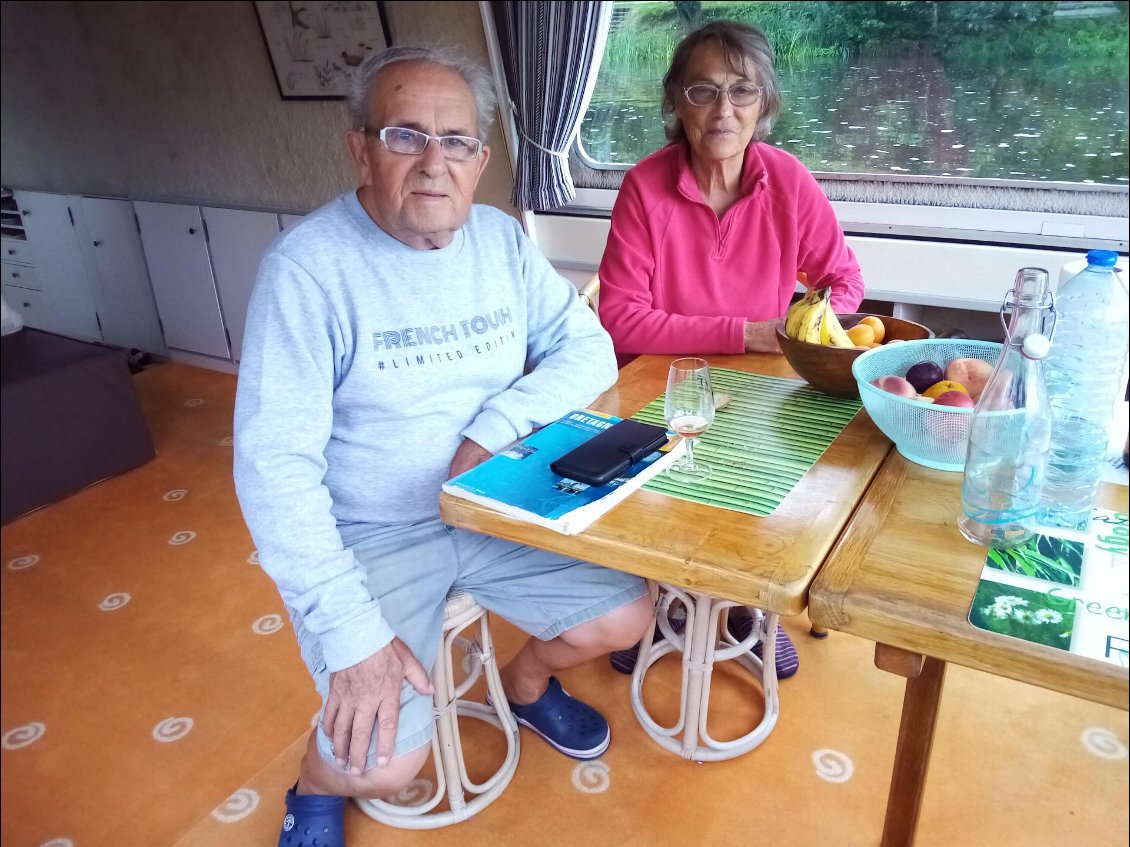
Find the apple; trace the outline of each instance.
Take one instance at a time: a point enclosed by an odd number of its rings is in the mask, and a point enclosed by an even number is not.
[[[939,405],[970,408],[975,407],[975,402],[969,394],[963,391],[957,390],[950,390],[937,395],[934,399],[934,404]]]
[[[904,378],[899,376],[886,376],[879,377],[872,381],[872,384],[887,392],[900,396],[908,398],[916,398],[918,393],[910,382]]]
[[[968,389],[970,395],[974,400],[978,399],[994,368],[992,364],[976,358],[960,358],[949,363],[946,367],[944,374],[944,379],[962,384]]]

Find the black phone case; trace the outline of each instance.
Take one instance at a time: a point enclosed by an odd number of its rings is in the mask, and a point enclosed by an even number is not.
[[[624,472],[633,464],[666,444],[668,440],[665,428],[628,419],[623,420],[597,435],[558,459],[549,466],[553,472],[567,478],[596,486],[604,485]]]

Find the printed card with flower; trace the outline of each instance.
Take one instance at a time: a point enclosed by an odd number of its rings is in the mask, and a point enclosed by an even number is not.
[[[990,550],[969,614],[970,622],[978,628],[1109,662],[1124,667],[1130,666],[1130,586],[1128,551],[1130,544],[1130,515],[1096,508],[1086,533],[1063,530],[1046,530],[1024,546],[1011,550]]]

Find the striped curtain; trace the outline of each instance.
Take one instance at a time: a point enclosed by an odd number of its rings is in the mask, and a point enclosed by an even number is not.
[[[491,7],[498,36],[518,138],[515,185],[512,201],[521,210],[550,211],[569,203],[576,195],[568,164],[568,149],[576,137],[593,90],[611,18],[613,2],[491,2]]]

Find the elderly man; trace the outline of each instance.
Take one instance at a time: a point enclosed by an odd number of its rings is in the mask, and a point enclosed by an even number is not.
[[[506,214],[471,201],[490,154],[483,143],[493,111],[491,80],[480,67],[435,49],[395,47],[367,58],[356,73],[347,143],[361,186],[322,207],[276,242],[263,261],[248,315],[235,412],[237,492],[263,567],[277,583],[324,706],[288,801],[280,844],[305,843],[300,834],[312,826],[323,844],[340,844],[344,797],[386,797],[407,785],[427,759],[433,724],[428,671],[436,654],[447,593],[455,586],[532,635],[501,673],[517,718],[568,756],[598,757],[610,743],[608,725],[599,714],[564,691],[554,674],[637,641],[652,617],[644,582],[626,574],[446,526],[437,517],[441,482],[481,462],[516,439],[590,401],[616,378],[612,345],[596,319]]]

